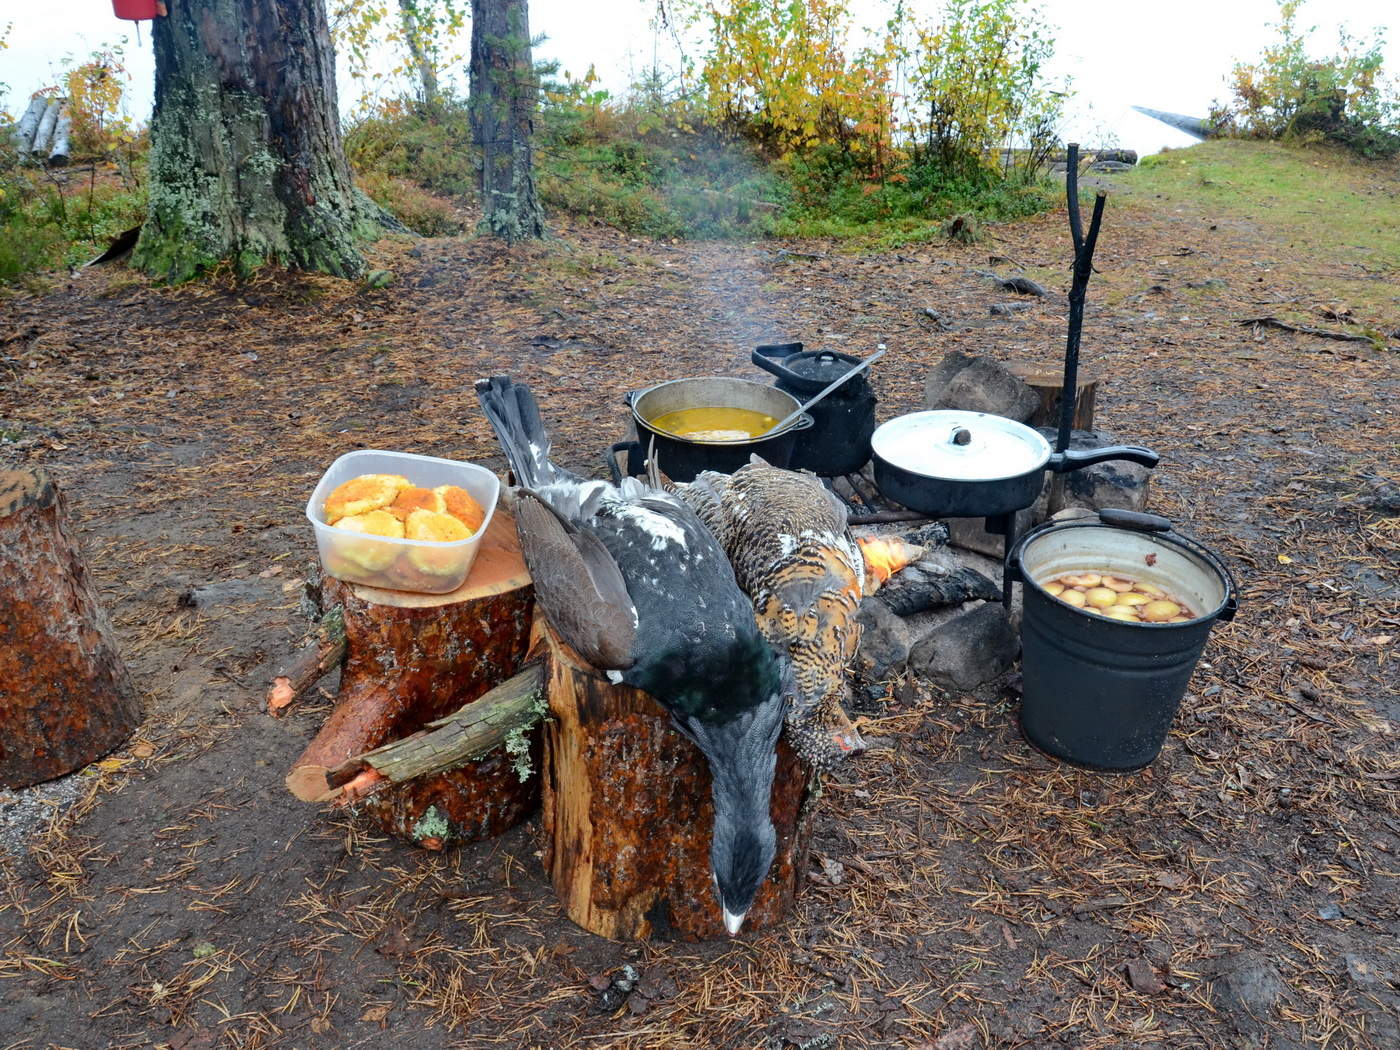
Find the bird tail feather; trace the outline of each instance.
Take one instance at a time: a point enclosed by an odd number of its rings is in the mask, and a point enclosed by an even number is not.
[[[542,420],[536,400],[527,386],[502,375],[476,381],[475,387],[480,404],[497,437],[518,485],[533,489],[571,476],[550,461],[551,440]]]

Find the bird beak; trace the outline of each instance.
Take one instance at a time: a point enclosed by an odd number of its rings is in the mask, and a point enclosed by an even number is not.
[[[737,913],[731,912],[722,905],[722,909],[724,924],[727,931],[730,936],[737,936],[744,922],[747,912]]]

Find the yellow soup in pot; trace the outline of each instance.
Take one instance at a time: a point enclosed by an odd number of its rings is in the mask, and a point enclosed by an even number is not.
[[[778,422],[777,418],[755,410],[730,407],[695,407],[668,412],[648,420],[649,425],[659,431],[698,442],[719,442],[736,441],[757,438],[769,432]]]

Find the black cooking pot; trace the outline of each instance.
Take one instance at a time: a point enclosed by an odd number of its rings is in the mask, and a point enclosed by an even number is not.
[[[614,444],[607,457],[616,482],[623,474],[616,458],[618,451],[628,450],[629,473],[640,474],[644,457],[653,445],[660,470],[674,481],[689,482],[705,469],[729,474],[748,463],[755,453],[773,466],[788,468],[797,436],[814,424],[811,416],[805,413],[779,431],[761,437],[721,442],[693,440],[655,429],[649,421],[667,413],[692,408],[720,406],[749,409],[781,420],[800,407],[800,402],[778,388],[746,380],[724,377],[705,377],[670,381],[625,395],[636,429],[638,441]]]
[[[821,476],[834,476],[858,472],[871,457],[871,437],[874,431],[876,398],[865,373],[861,373],[849,379],[809,410],[814,422],[813,427],[796,437],[789,468],[809,470]],[[802,342],[762,344],[751,353],[752,362],[777,377],[776,388],[795,397],[801,405],[861,361],[858,357],[826,350],[804,351]]]
[[[883,495],[911,509],[937,517],[987,517],[1009,513],[1033,505],[1043,488],[1045,471],[1060,473],[1105,461],[1126,460],[1151,468],[1160,460],[1155,452],[1139,446],[1113,446],[1096,449],[1052,452],[1048,441],[1032,428],[998,415],[954,410],[916,412],[887,421],[874,432],[872,443],[876,483]]]

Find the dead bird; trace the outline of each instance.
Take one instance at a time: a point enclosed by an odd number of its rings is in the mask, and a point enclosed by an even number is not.
[[[580,478],[550,462],[551,443],[530,390],[504,376],[476,382],[477,394],[520,486],[515,513],[522,551],[535,585],[537,602],[560,637],[609,678],[648,692],[669,712],[678,730],[700,747],[711,769],[715,818],[709,858],[725,926],[732,936],[738,931],[775,856],[776,836],[770,817],[771,791],[788,687],[781,662],[757,627],[754,612],[721,548],[694,510],[677,496],[630,477],[619,485]]]
[[[849,673],[861,632],[856,616],[862,596],[923,551],[900,542],[895,548],[898,564],[883,563],[867,572],[867,554],[848,530],[846,507],[813,474],[776,468],[757,458],[731,475],[703,471],[693,482],[671,485],[710,528],[728,555],[740,587],[751,599],[760,630],[775,649],[792,663],[795,693],[787,713],[788,735],[797,751],[817,768],[830,770],[844,758],[865,750],[864,741],[842,708]]]

